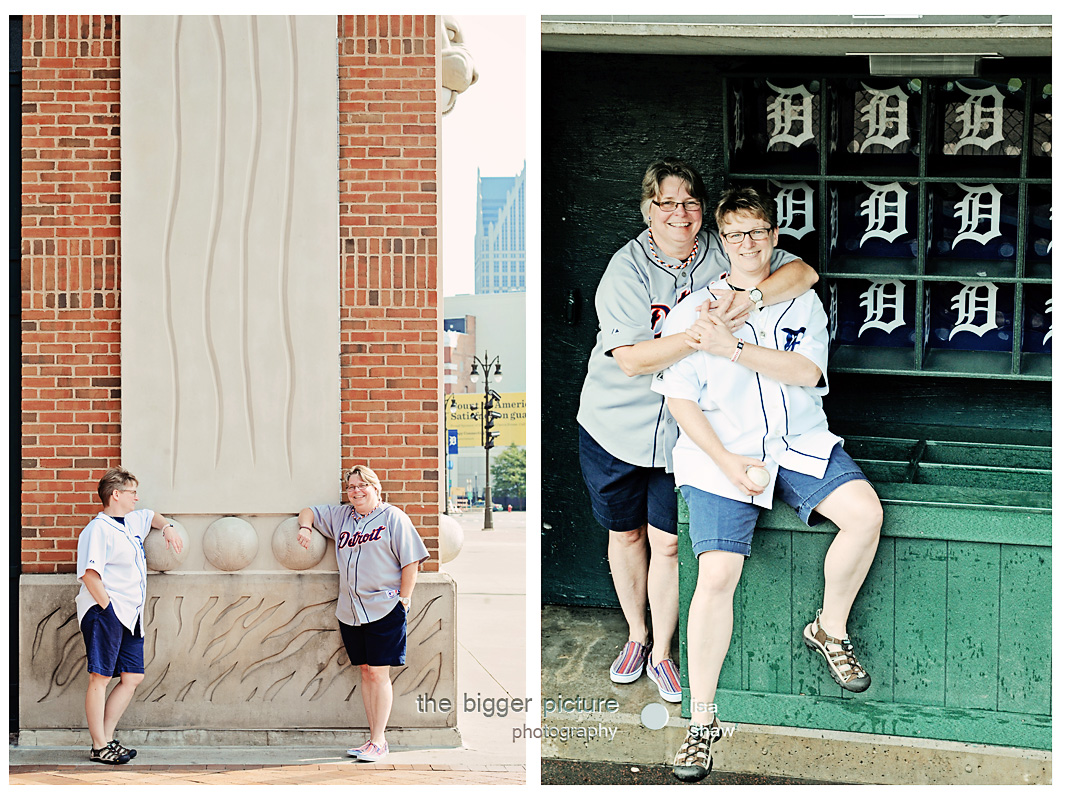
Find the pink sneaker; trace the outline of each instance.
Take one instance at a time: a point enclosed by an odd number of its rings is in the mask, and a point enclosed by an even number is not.
[[[358,748],[353,748],[346,750],[348,756],[358,757],[373,743],[369,740]]]
[[[356,756],[359,761],[372,762],[377,762],[389,754],[389,748],[386,742],[381,748],[372,742],[368,742],[365,749],[358,755]]]

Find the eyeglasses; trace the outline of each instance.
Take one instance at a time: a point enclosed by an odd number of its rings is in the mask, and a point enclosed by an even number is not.
[[[121,493],[134,493],[136,494],[138,490],[135,488],[131,489],[121,489],[115,490],[120,492]]]
[[[721,234],[728,243],[735,244],[741,243],[744,239],[748,235],[754,242],[766,240],[769,236],[770,228],[758,228],[750,231],[741,232],[737,231]]]
[[[653,200],[652,203],[656,205],[665,212],[671,213],[680,205],[687,211],[696,211],[702,208],[701,202],[696,200],[687,200],[680,203],[675,201],[669,201],[658,202]]]
[[[374,488],[373,485],[364,483],[362,484],[350,484],[346,487],[348,491],[355,491],[359,489],[367,490],[366,489]]]

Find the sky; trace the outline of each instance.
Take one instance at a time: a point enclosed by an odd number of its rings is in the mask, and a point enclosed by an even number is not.
[[[442,119],[442,258],[445,296],[474,293],[474,238],[478,169],[484,177],[514,176],[521,172],[526,154],[526,18],[522,16],[481,16],[455,15],[479,74],[478,81],[458,97],[455,108]],[[537,24],[536,18],[529,18],[529,24]]]

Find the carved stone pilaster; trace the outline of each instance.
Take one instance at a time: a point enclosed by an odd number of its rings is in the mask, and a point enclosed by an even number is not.
[[[145,677],[122,721],[123,729],[240,731],[365,728],[367,724],[360,692],[359,669],[348,662],[334,617],[338,574],[319,571],[281,574],[150,574],[145,615]],[[85,728],[84,698],[87,681],[85,652],[74,605],[78,585],[73,575],[23,576],[20,581],[20,728],[29,729]],[[421,574],[409,616],[407,665],[393,669],[394,702],[390,728],[456,729],[456,712],[419,712],[417,696],[456,698],[456,588],[447,574]]]

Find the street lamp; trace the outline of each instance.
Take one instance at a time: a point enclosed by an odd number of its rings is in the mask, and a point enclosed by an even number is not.
[[[454,415],[457,408],[457,403],[453,394],[447,394],[444,399],[443,406],[443,419],[444,429],[446,436],[446,445],[444,449],[444,473],[446,479],[444,485],[444,498],[443,513],[448,515],[450,503],[450,475],[448,467],[449,456],[448,427],[448,415],[450,411]]]
[[[482,429],[482,439],[485,450],[485,473],[486,477],[485,492],[484,530],[493,530],[492,499],[490,472],[490,452],[500,432],[494,430],[495,420],[501,418],[502,414],[494,409],[494,403],[499,403],[501,399],[500,395],[489,387],[490,373],[492,372],[493,381],[498,383],[503,379],[499,355],[490,360],[486,351],[482,360],[475,355],[473,359],[470,379],[474,384],[483,379],[485,389],[484,393]]]

